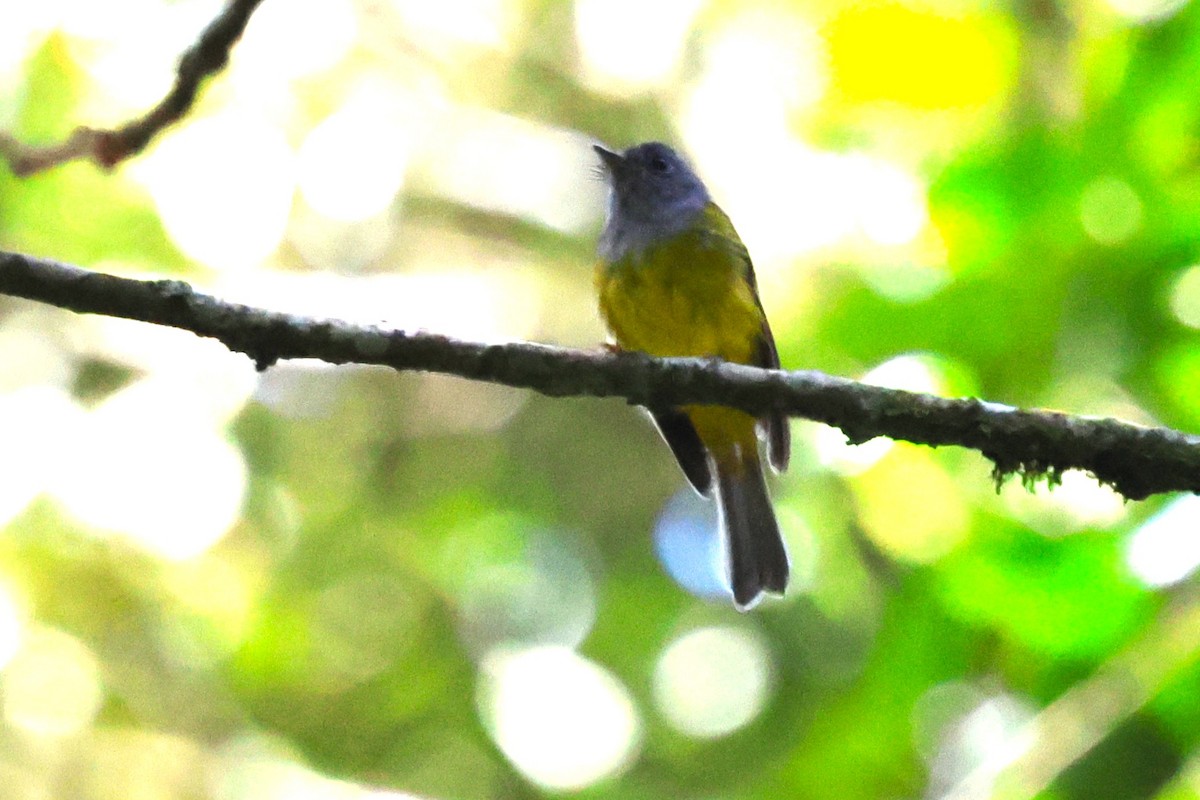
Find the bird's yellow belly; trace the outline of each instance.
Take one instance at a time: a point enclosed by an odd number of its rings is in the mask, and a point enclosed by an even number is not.
[[[620,347],[640,351],[656,356],[716,356],[736,363],[753,363],[762,334],[763,316],[741,265],[732,260],[726,251],[699,247],[690,236],[673,246],[661,246],[648,251],[639,259],[598,266],[597,281],[601,312]],[[702,441],[722,460],[739,463],[741,449],[755,448],[755,419],[743,412],[717,406],[685,406]]]
[[[750,363],[762,332],[762,317],[750,287],[738,268],[723,251],[675,246],[662,246],[649,250],[640,259],[600,265],[596,274],[601,311],[618,344],[625,349],[642,351],[657,356],[717,356],[733,362]]]

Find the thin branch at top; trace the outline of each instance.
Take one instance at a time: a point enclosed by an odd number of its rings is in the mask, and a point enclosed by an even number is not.
[[[773,409],[840,428],[854,444],[880,436],[933,446],[956,445],[978,450],[994,463],[997,477],[1011,473],[1055,475],[1071,468],[1087,471],[1131,499],[1177,490],[1200,493],[1200,438],[1165,428],[1148,428],[1112,419],[1091,419],[1056,412],[1020,409],[972,399],[952,399],[874,386],[813,371],[784,372],[697,358],[654,359],[639,353],[576,350],[529,343],[487,344],[461,341],[434,334],[381,329],[337,320],[302,317],[221,301],[177,280],[144,281],[118,277],[34,257],[0,251],[0,292],[84,313],[96,313],[174,327],[219,340],[231,350],[249,355],[261,370],[284,358],[314,358],[337,364],[352,363],[387,365],[399,370],[430,371],[539,391],[550,396],[622,397],[631,403],[652,407],[712,403],[739,408],[757,415]]]
[[[157,105],[144,115],[116,129],[78,128],[63,142],[41,147],[22,144],[7,134],[0,133],[0,155],[7,160],[16,176],[26,176],[79,159],[89,159],[107,169],[142,151],[158,133],[187,113],[193,106],[202,79],[226,67],[232,46],[240,39],[251,16],[263,0],[230,0],[227,6],[206,28],[195,43],[181,58],[173,87]]]

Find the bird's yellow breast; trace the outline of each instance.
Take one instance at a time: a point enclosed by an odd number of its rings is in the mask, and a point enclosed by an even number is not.
[[[642,252],[629,254],[617,262],[599,264],[596,277],[601,312],[620,347],[659,356],[717,356],[733,362],[749,363],[755,355],[764,320],[755,297],[743,249],[722,211],[711,205],[693,227],[664,242],[651,245]]]

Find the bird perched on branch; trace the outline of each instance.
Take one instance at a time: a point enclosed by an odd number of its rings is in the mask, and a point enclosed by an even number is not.
[[[601,313],[619,347],[656,356],[714,356],[733,362],[769,368],[780,367],[777,349],[758,295],[751,259],[732,224],[687,162],[667,145],[651,141],[618,153],[595,145],[610,191],[607,222],[599,242],[600,258],[596,278]],[[709,404],[648,409],[691,485],[704,496],[715,496],[720,507],[729,577],[735,603],[742,611],[754,605],[764,592],[783,594],[789,579],[789,562],[768,493],[759,452],[759,430],[765,434],[767,458],[778,471],[787,468],[791,438],[786,417],[775,411],[759,419],[741,411]]]

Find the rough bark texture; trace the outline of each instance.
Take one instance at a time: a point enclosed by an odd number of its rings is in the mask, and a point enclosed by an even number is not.
[[[582,351],[529,343],[491,344],[461,341],[431,333],[378,329],[330,319],[308,318],[225,302],[175,280],[142,281],[92,272],[77,267],[13,253],[0,253],[0,292],[84,313],[104,314],[178,328],[221,341],[231,350],[248,355],[261,370],[283,358],[315,358],[336,364],[355,363],[387,365],[396,369],[436,372],[534,390],[550,396],[622,397],[631,403],[659,407],[689,403],[719,403],[760,415],[771,409],[839,427],[854,444],[880,436],[933,446],[955,445],[978,450],[993,462],[997,480],[1016,472],[1025,478],[1047,476],[1052,480],[1068,469],[1085,470],[1134,501],[1162,491],[1200,492],[1200,438],[1166,428],[1148,428],[1113,419],[1094,419],[1047,411],[1020,409],[973,399],[951,399],[873,386],[813,371],[779,372],[705,359],[654,359],[637,353]]]

